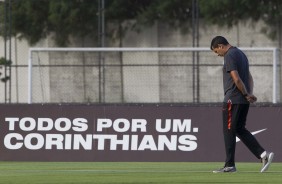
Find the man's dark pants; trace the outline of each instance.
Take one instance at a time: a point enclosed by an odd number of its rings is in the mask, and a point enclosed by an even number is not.
[[[245,127],[249,108],[249,104],[233,104],[229,101],[228,103],[223,103],[223,113],[222,111],[223,119],[223,127],[224,139],[225,143],[226,157],[225,166],[228,167],[235,166],[235,156],[236,140],[236,136],[240,139],[257,158],[260,159],[260,155],[265,151],[258,142],[255,138]]]

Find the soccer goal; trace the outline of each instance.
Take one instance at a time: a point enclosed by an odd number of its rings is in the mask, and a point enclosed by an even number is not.
[[[207,47],[199,48],[30,48],[29,53],[28,94],[28,103],[214,103],[221,102],[223,97],[222,80],[222,68],[223,58],[217,56]],[[250,67],[255,83],[254,91],[260,102],[267,102],[278,103],[280,98],[279,57],[278,48],[240,48],[245,52],[249,59]]]

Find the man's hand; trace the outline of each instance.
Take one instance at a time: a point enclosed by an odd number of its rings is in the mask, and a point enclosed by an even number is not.
[[[247,100],[251,103],[253,103],[257,101],[257,97],[251,94],[248,94],[246,97]]]

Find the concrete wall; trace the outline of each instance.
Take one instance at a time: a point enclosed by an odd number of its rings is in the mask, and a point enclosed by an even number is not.
[[[139,53],[135,56],[126,52],[121,54],[113,53],[102,57],[107,64],[122,64],[126,66],[122,67],[105,67],[101,73],[106,82],[101,89],[102,101],[115,103],[124,102],[193,102],[193,80],[192,82],[193,72],[191,66],[173,67],[137,67],[130,65],[150,64],[154,65],[171,63],[178,64],[192,63],[191,57],[190,53],[181,54],[176,56],[168,53]],[[44,69],[44,75],[41,75],[42,71],[38,71],[37,76],[34,76],[34,83],[38,92],[34,92],[35,99],[42,100],[49,102],[98,102],[101,97],[99,97],[99,81],[97,78],[99,74],[98,68],[82,68],[78,70],[69,71]],[[217,35],[223,35],[229,40],[232,45],[242,47],[278,47],[281,41],[277,40],[272,41],[259,31],[264,26],[261,22],[255,23],[241,23],[231,29],[215,26],[210,26],[200,21],[199,47],[209,47],[211,39]],[[191,32],[183,35],[180,30],[174,29],[163,23],[159,23],[150,28],[145,28],[140,32],[128,31],[120,44],[124,47],[192,47],[192,41]],[[199,94],[200,102],[220,102],[222,97],[221,65],[222,59],[209,52],[210,53],[201,54],[199,62],[212,66],[199,67],[199,73],[200,87]],[[14,64],[21,65],[21,67],[12,67],[12,84],[11,99],[13,103],[26,103],[28,98],[27,90],[27,77],[28,51],[30,47],[25,40],[12,38],[12,59]],[[261,67],[256,65],[262,64],[267,65],[272,65],[272,55],[268,53],[257,53],[250,52],[246,53],[250,60],[251,69],[255,82],[255,93],[261,102],[268,102],[272,100],[272,66]],[[80,57],[69,54],[62,55],[52,54],[44,58],[50,58],[51,63],[67,62],[81,63]],[[94,47],[93,39],[89,38],[84,40],[76,39],[71,39],[70,47]],[[31,47],[54,47],[55,45],[50,36],[49,38],[41,41],[36,45]],[[99,60],[97,56],[89,55],[83,55],[85,60],[84,64],[94,64],[98,65]],[[105,46],[110,47],[119,45],[118,41],[107,41]],[[4,84],[0,82],[0,88],[3,89],[0,95],[0,102],[4,102]],[[4,56],[3,50],[0,50],[0,56]],[[69,85],[62,88],[62,84]],[[0,40],[3,45],[4,40]],[[81,74],[86,71],[86,75]],[[63,79],[67,79],[64,83]]]

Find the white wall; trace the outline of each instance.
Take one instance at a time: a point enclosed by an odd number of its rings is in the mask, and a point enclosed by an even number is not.
[[[177,70],[167,74],[157,67],[145,68],[135,67],[124,67],[123,74],[123,80],[124,102],[162,102],[162,99],[165,98],[161,88],[167,88],[174,87],[170,91],[166,90],[166,97],[170,95],[171,99],[180,102],[184,97],[172,93],[180,87],[178,83],[164,84],[160,77],[161,75],[164,80],[166,75],[169,77],[170,73],[178,74]],[[223,35],[229,40],[232,45],[243,47],[279,47],[279,40],[272,41],[259,31],[264,26],[261,22],[255,23],[246,22],[234,27],[230,29],[216,26],[210,26],[200,21],[200,39],[199,41],[200,47],[209,47],[211,39],[217,35]],[[145,28],[139,33],[131,31],[127,32],[122,41],[123,47],[192,47],[192,41],[191,33],[184,35],[180,31],[170,27],[163,23],[159,23],[150,28]],[[13,38],[12,41],[12,63],[23,66],[16,68],[12,67],[12,97],[11,99],[13,103],[26,103],[28,98],[27,90],[28,72],[27,68],[28,60],[28,51],[31,46],[23,39],[22,40]],[[272,81],[272,69],[262,71],[259,67],[251,67],[255,83],[255,92],[258,92],[259,99],[264,99],[269,100],[267,94],[271,93],[272,87],[269,81]],[[128,53],[123,53],[123,64],[159,64],[159,56],[156,54],[146,55],[148,54],[139,55],[135,61]],[[32,47],[51,47],[55,45],[50,37],[41,41]],[[260,56],[253,55],[249,57],[253,64],[262,60],[267,63],[272,62],[272,58]],[[71,46],[92,46],[91,39],[87,39],[82,42],[72,38]],[[0,81],[0,103],[4,103],[4,84]],[[219,67],[214,72],[214,68],[208,68],[206,73],[211,74],[221,72]],[[108,42],[106,46],[108,47],[120,45],[116,42]],[[111,91],[107,92],[108,98],[118,102],[117,98],[111,98]],[[190,76],[180,76],[174,75],[175,79],[184,79]],[[221,84],[221,78],[217,77],[215,83],[217,85]],[[0,49],[0,57],[4,57],[4,49]],[[222,57],[217,59],[220,64],[222,61]],[[0,44],[5,45],[1,37]],[[49,92],[47,88],[46,94],[48,99]],[[188,88],[190,84],[182,84],[187,86]],[[191,100],[185,97],[185,101]],[[264,75],[260,74],[264,71]],[[202,60],[208,60],[207,58]],[[210,93],[219,93],[213,92]]]

